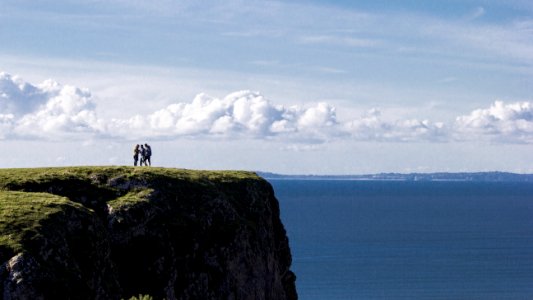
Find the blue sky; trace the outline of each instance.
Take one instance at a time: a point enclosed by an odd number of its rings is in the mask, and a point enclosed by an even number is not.
[[[85,164],[130,164],[131,143],[148,141],[154,145],[154,159],[161,166],[211,169],[241,169],[291,173],[335,174],[386,172],[489,171],[533,172],[533,3],[521,0],[501,1],[182,1],[71,0],[51,1],[1,0],[0,5],[0,93],[0,142],[25,156],[0,158],[0,167]]]

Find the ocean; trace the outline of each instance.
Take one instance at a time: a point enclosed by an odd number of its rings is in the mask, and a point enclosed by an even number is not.
[[[533,299],[533,183],[493,182],[371,181],[325,180],[270,180],[280,204],[281,217],[287,231],[293,258],[292,269],[297,276],[297,289],[301,299]]]

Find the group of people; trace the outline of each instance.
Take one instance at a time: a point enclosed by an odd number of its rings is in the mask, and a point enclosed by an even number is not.
[[[151,146],[145,143],[144,145],[140,145],[138,144],[134,147],[133,152],[134,166],[137,166],[137,164],[139,160],[139,154],[140,156],[140,166],[151,166],[151,157],[152,153]]]

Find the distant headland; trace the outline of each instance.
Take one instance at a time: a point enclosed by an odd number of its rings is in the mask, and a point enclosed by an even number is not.
[[[446,172],[428,173],[386,173],[355,175],[287,175],[264,172],[257,172],[258,175],[266,179],[306,180],[365,180],[388,181],[459,181],[482,182],[533,182],[533,174],[522,174],[503,172],[466,172],[450,173]]]

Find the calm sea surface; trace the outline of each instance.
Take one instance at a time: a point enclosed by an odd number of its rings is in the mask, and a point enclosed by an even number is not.
[[[273,186],[280,203],[282,220],[287,230],[293,257],[293,269],[297,276],[297,289],[301,299],[533,299],[533,185],[528,183],[416,182],[290,180],[269,180]]]

